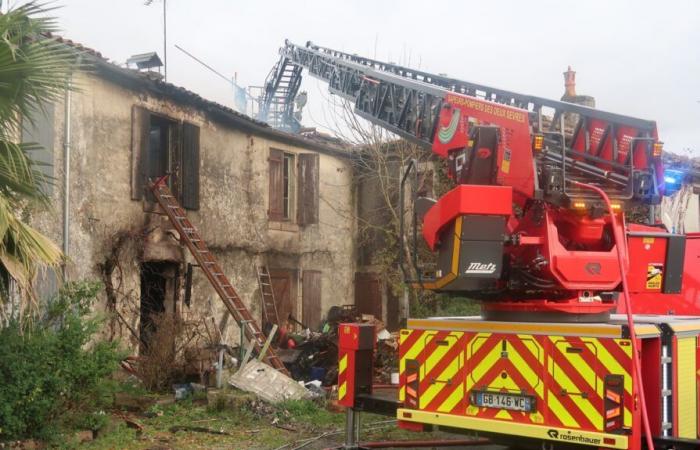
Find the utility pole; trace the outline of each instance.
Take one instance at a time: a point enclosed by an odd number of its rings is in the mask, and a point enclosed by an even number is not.
[[[167,0],[163,0],[163,33],[164,31],[163,39],[164,61],[164,81],[167,82],[167,21],[166,6]]]

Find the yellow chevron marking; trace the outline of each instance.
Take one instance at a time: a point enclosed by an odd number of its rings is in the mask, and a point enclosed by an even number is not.
[[[624,387],[627,394],[632,395],[632,379],[627,369],[620,365],[620,363],[609,353],[605,347],[601,345],[598,348],[598,358],[609,373],[624,375]],[[621,349],[626,348],[621,346]]]
[[[531,335],[518,334],[518,337],[523,344],[538,361],[543,365],[544,359],[544,353],[542,348],[538,341]]]
[[[598,395],[602,397],[602,383],[595,372],[579,354],[575,353],[568,353],[565,348],[571,345],[569,342],[564,340],[553,341],[553,343],[558,350],[560,355],[564,357],[586,382]],[[597,353],[596,348],[597,350],[596,342],[591,342],[587,340],[584,340],[584,345],[596,355]],[[578,386],[571,392],[581,392],[584,386]]]
[[[448,412],[452,411],[457,404],[464,398],[464,385],[462,384],[456,388],[450,395],[438,408],[438,412]]]
[[[423,348],[426,346],[423,338],[419,338],[404,354],[400,361],[399,373],[402,374],[404,373],[406,360],[411,359],[415,359]],[[404,336],[402,332],[401,337],[403,342],[407,339],[408,335]],[[421,331],[413,331],[413,333],[424,333]]]
[[[598,429],[602,429],[603,420],[600,412],[596,410],[588,399],[584,399],[579,395],[570,395],[569,397],[581,411],[594,425]],[[578,392],[579,389],[559,366],[554,362],[552,362],[553,368],[557,374],[556,380],[564,390],[565,389],[569,392]],[[550,373],[554,378],[554,372]]]
[[[544,398],[543,393],[543,386],[540,382],[540,375],[530,367],[512,345],[508,345],[508,352],[509,358],[517,370],[534,390],[540,398]]]
[[[346,396],[347,386],[346,387],[347,383],[345,382],[344,382],[339,386],[338,393],[338,399],[341,400]]]
[[[500,358],[501,350],[497,344],[480,362],[479,361],[476,365],[472,370],[469,377],[473,384],[478,382],[486,373],[496,362]]]
[[[468,349],[468,357],[472,358],[471,357],[478,352],[478,351],[483,345],[486,341],[491,335],[491,333],[477,333],[472,339],[469,344]]]
[[[420,407],[423,408],[427,407],[437,394],[444,388],[448,387],[446,380],[454,377],[457,373],[461,365],[460,362],[460,356],[458,356],[452,360],[436,379],[441,381],[438,381],[430,385],[424,392],[420,394]]]
[[[628,357],[631,357],[632,353],[632,349],[631,342],[629,339],[614,339],[614,341],[620,348]],[[624,342],[625,344],[623,345],[619,345]]]
[[[489,382],[488,388],[492,390],[502,390],[504,389],[510,392],[520,392],[521,388],[511,379],[513,378],[508,377],[504,379],[498,376],[490,383]]]
[[[443,358],[452,348],[455,345],[459,338],[458,333],[451,333],[444,338],[448,345],[437,345],[434,350],[430,354],[421,367],[421,378],[426,376]],[[428,345],[430,341],[434,340],[436,334],[431,333],[425,340],[425,345]]]
[[[338,366],[338,375],[342,374],[346,371],[347,367],[347,362],[348,356],[346,353],[340,360]]]
[[[499,411],[494,417],[498,419],[511,420],[512,422],[513,418],[509,412],[507,410],[503,409]]]
[[[580,428],[580,426],[576,420],[572,417],[564,406],[560,402],[557,397],[555,393],[548,389],[547,401],[550,411],[554,413],[561,422],[562,422],[563,426],[568,427]]]

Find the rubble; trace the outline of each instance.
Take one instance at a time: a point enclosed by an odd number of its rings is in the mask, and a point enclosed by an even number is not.
[[[294,399],[298,400],[303,399],[308,399],[312,396],[309,390],[299,385],[296,381],[271,367],[257,360],[252,360],[246,364],[243,368],[229,378],[229,383],[235,387],[244,391],[254,393],[262,399],[272,403],[279,403],[286,400]]]

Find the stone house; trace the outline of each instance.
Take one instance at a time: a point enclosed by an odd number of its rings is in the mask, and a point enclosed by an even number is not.
[[[259,266],[269,267],[281,322],[290,315],[311,327],[318,327],[331,306],[353,303],[356,250],[352,166],[347,153],[335,143],[282,132],[147,73],[116,66],[96,52],[66,41],[81,51],[90,67],[75,74],[74,83],[78,88],[22,132],[22,140],[41,143],[47,150],[34,154],[35,159],[48,163],[43,169],[55,182],[45,185],[55,204],[54,210],[34,213],[31,222],[63,247],[69,259],[64,271],[67,280],[99,279],[106,285],[98,306],[116,314],[106,333],[137,345],[152,312],[163,312],[190,320],[207,320],[216,326],[229,343],[236,343],[239,330],[199,268],[192,266],[193,260],[165,216],[159,214],[152,195],[145,190],[149,180],[170,173],[169,184],[253,315],[260,320],[261,304],[256,271]],[[47,295],[55,290],[56,280],[46,275],[39,283],[39,291]]]

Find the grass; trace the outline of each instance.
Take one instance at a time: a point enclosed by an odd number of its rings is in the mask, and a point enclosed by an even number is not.
[[[105,412],[107,425],[98,431],[96,439],[80,444],[72,431],[58,438],[58,448],[106,450],[116,449],[153,450],[180,449],[235,449],[266,450],[282,448],[290,450],[309,441],[304,450],[321,449],[341,445],[344,438],[345,413],[330,411],[322,401],[294,400],[272,405],[263,402],[252,395],[234,390],[204,393],[184,401],[174,402],[172,395],[157,396],[135,387],[123,386],[128,394],[148,405],[139,412],[114,410]],[[431,433],[417,434],[398,429],[390,417],[364,413],[361,418],[362,426],[362,440],[367,441],[379,440],[428,439],[435,436]],[[142,430],[131,429],[125,421],[125,416],[141,425]],[[199,427],[203,430],[178,430],[177,427]],[[214,434],[202,432],[207,430],[221,432],[226,434]],[[321,439],[310,440],[325,434]]]
[[[227,392],[210,395],[207,402],[195,399],[174,403],[156,404],[141,414],[125,413],[143,426],[142,433],[127,427],[123,419],[113,415],[107,428],[98,434],[98,438],[91,442],[78,445],[67,441],[63,448],[96,449],[130,449],[179,448],[275,449],[284,445],[318,436],[324,433],[343,430],[345,417],[343,413],[331,412],[318,402],[302,400],[288,401],[275,406],[267,404],[247,394],[239,392]],[[227,433],[222,435],[193,431],[170,431],[177,426],[201,427]],[[386,421],[387,417],[364,414],[363,423]],[[342,433],[338,433],[318,442],[328,445],[329,439],[333,443],[342,443]],[[380,430],[375,430],[372,439],[381,434],[374,435]]]

